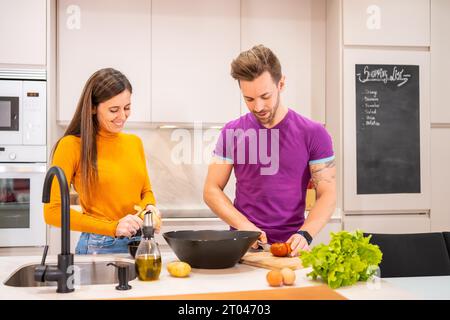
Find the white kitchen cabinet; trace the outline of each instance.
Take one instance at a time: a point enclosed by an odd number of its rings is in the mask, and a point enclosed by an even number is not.
[[[276,54],[280,61],[283,73],[286,77],[286,87],[282,94],[283,104],[303,115],[323,123],[325,122],[325,65],[326,21],[326,0],[242,0],[241,27],[241,44],[242,50],[247,50],[255,45],[262,44],[268,47]],[[242,114],[248,111],[242,99]]]
[[[57,60],[58,77],[57,90],[58,122],[69,122],[73,115],[82,90],[89,77],[96,71],[102,68],[111,67],[117,69],[125,74],[131,82],[133,89],[131,115],[128,121],[137,122],[150,122],[151,84],[151,38],[151,1],[147,0],[116,1],[104,0],[89,1],[77,0],[62,0],[57,2],[57,51],[58,49]]]
[[[0,64],[41,65],[46,65],[46,37],[47,23],[46,25],[47,4],[47,0],[17,0],[13,1],[0,1],[0,41],[1,45],[0,56]]]
[[[319,244],[329,244],[329,243],[331,239],[331,232],[336,233],[342,230],[342,221],[340,217],[338,218],[332,218],[327,224],[314,238],[312,244],[311,242],[311,247],[313,247]]]
[[[450,103],[448,97],[450,90],[450,81],[448,81],[448,75],[450,72],[450,38],[448,32],[450,29],[450,1],[446,0],[431,0],[431,37],[430,60],[431,68],[431,123],[441,123],[450,124]]]
[[[399,46],[430,46],[430,0],[343,0],[343,32],[345,45],[376,45]]]
[[[386,215],[382,214],[378,215],[374,214],[370,215],[344,216],[344,230],[349,231],[354,231],[358,229],[370,233],[386,233],[390,234],[415,233],[421,233],[430,232],[430,218],[428,214],[407,214],[403,215],[399,214],[390,214]]]
[[[448,165],[450,162],[450,154],[448,144],[450,140],[450,128],[433,128],[431,131],[431,180],[433,181],[431,199],[431,231],[435,232],[450,231],[450,212],[449,205],[450,190],[448,184],[450,180],[450,170]]]
[[[196,122],[213,123],[224,123],[238,117],[240,113],[239,87],[230,76],[230,62],[240,53],[240,0],[152,0],[152,122],[163,123],[192,123]]]

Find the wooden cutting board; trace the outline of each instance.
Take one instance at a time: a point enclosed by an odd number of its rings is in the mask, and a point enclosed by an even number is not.
[[[170,295],[168,296],[152,296],[132,298],[123,298],[127,300],[209,300],[345,300],[347,299],[325,285],[318,285],[316,286],[293,288],[285,288],[266,290],[240,291],[236,292],[217,292],[197,294]]]
[[[286,267],[292,269],[292,270],[301,269],[302,267],[301,261],[299,257],[278,257],[274,256],[269,252],[247,252],[241,259],[240,263],[268,269],[275,270],[279,270]]]

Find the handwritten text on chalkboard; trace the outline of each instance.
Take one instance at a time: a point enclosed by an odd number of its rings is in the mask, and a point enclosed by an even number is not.
[[[358,80],[362,83],[368,82],[370,81],[387,83],[390,82],[396,82],[398,87],[403,85],[408,82],[408,81],[412,74],[407,74],[403,68],[400,69],[396,66],[393,67],[391,71],[383,68],[380,68],[372,70],[366,65],[363,70],[363,72],[357,73]]]
[[[356,101],[357,175],[357,194],[383,194],[406,193],[420,193],[421,188],[420,175],[420,123],[419,66],[407,65],[390,65],[356,64],[355,69]]]

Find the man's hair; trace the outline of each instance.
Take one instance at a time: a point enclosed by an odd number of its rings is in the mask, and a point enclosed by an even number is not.
[[[231,76],[237,80],[252,81],[266,71],[268,71],[276,84],[279,82],[282,76],[281,67],[280,63],[276,55],[268,48],[262,45],[257,45],[249,50],[241,52],[237,58],[232,61],[231,66]]]

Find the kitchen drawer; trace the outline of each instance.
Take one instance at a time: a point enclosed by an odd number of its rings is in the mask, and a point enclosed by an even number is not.
[[[345,216],[343,225],[345,230],[349,231],[353,231],[357,229],[361,229],[365,232],[374,233],[417,233],[430,232],[430,219],[428,214],[410,214],[400,215],[402,214],[394,215],[390,214],[388,215],[380,214],[378,215],[375,214],[371,215]]]

